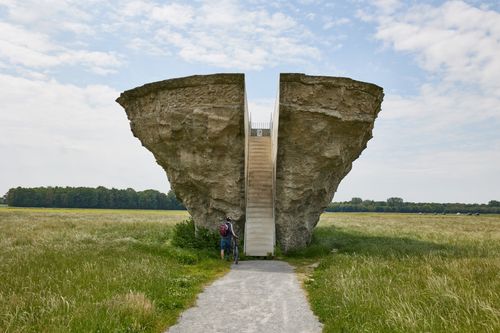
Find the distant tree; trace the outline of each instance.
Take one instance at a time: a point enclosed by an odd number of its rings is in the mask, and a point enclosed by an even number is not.
[[[134,209],[138,208],[145,209],[185,209],[172,192],[167,195],[155,190],[149,190],[138,192],[131,188],[124,190],[115,189],[115,188],[110,189],[100,186],[96,188],[82,187],[49,187],[27,188],[18,187],[10,189],[5,196],[5,201],[9,206],[28,207],[50,207],[73,208],[105,208]]]
[[[383,201],[364,200],[360,205],[358,200],[342,202],[333,202],[327,207],[326,211],[335,212],[391,212],[412,213],[416,213],[420,212],[425,213],[455,213],[459,212],[464,213],[500,213],[500,206],[494,200],[487,204],[475,204],[453,203],[424,203],[404,202],[402,198],[394,197]]]
[[[156,195],[156,191],[152,190],[144,190],[146,191],[138,192],[138,208],[145,209],[157,209],[158,205],[158,196]]]
[[[488,206],[495,207],[500,207],[500,201],[495,200],[491,200],[490,202],[489,200]]]
[[[184,210],[186,209],[184,205],[177,198],[174,191],[173,190],[169,190],[169,191],[167,194],[167,209],[176,210]]]
[[[363,202],[362,198],[357,197],[353,197],[351,200],[351,204],[358,205],[362,204]]]
[[[134,189],[130,188],[127,188],[125,191],[125,199],[127,208],[136,209],[138,206],[138,198],[137,193]]]
[[[387,199],[387,204],[391,206],[401,206],[403,203],[404,202],[402,198],[396,197],[392,197]]]

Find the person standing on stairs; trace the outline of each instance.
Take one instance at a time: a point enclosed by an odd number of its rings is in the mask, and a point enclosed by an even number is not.
[[[221,236],[220,246],[221,252],[220,251],[221,259],[224,260],[226,254],[229,256],[231,252],[231,247],[232,237],[238,238],[234,231],[233,226],[231,222],[231,218],[230,217],[226,217],[224,222],[223,222],[219,228],[219,232]]]

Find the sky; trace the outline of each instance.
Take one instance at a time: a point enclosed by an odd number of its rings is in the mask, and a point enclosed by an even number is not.
[[[248,105],[255,118],[265,118],[273,109],[278,86],[279,73],[297,72],[312,75],[340,76],[373,83],[384,88],[385,98],[374,128],[372,140],[338,188],[333,201],[346,201],[354,197],[376,200],[399,196],[406,201],[483,203],[500,199],[500,5],[499,1],[433,1],[361,0],[339,1],[305,0],[192,1],[0,0],[0,195],[17,186],[101,186],[142,190],[151,188],[166,192],[170,187],[166,175],[154,158],[131,133],[125,112],[115,101],[121,92],[150,82],[196,74],[245,73]]]

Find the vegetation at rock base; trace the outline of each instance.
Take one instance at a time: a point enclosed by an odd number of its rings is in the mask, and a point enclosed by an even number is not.
[[[230,263],[221,262],[216,251],[203,251],[173,246],[171,241],[174,233],[174,225],[189,217],[185,211],[16,208],[2,207],[0,214],[0,332],[162,332],[176,321],[181,311],[191,306],[204,285],[227,272]]]
[[[358,197],[354,197],[351,201],[341,202],[333,202],[327,207],[326,211],[331,212],[388,212],[411,213],[425,213],[448,214],[464,213],[474,214],[478,213],[485,214],[500,214],[500,201],[495,200],[491,200],[486,204],[445,203],[425,203],[405,202],[402,198],[396,197],[389,198],[385,201],[364,200]]]
[[[5,196],[5,200],[8,205],[14,207],[38,207],[61,208],[96,208],[119,209],[149,209],[184,210],[185,208],[177,198],[172,190],[165,194],[155,190],[136,191],[131,188],[120,190],[114,188],[110,189],[100,186],[96,188],[84,187],[45,187],[27,188],[19,187],[10,189]]]
[[[295,265],[304,278],[304,284],[313,310],[324,324],[324,332],[500,332],[500,215],[477,216],[355,213],[326,213],[321,216],[320,222],[313,235],[313,242],[308,248],[289,255],[286,259]]]
[[[182,248],[201,249],[211,251],[218,250],[220,245],[220,236],[218,232],[201,227],[195,228],[194,220],[190,217],[189,219],[175,225],[173,230],[172,243],[175,246]]]

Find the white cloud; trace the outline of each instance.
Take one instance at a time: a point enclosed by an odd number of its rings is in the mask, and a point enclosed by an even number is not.
[[[60,27],[65,31],[69,31],[74,33],[78,35],[84,35],[82,34],[90,35],[94,35],[96,32],[94,28],[93,28],[89,25],[76,22],[71,22],[68,21],[60,23]]]
[[[183,26],[192,22],[193,18],[193,9],[189,6],[182,5],[173,3],[175,4],[152,7],[151,12],[151,18],[154,20],[178,26]]]
[[[327,18],[324,23],[323,25],[323,29],[326,30],[330,29],[334,27],[341,26],[350,23],[351,21],[349,18],[344,17],[337,19]]]
[[[241,70],[255,70],[282,65],[309,64],[320,59],[321,53],[315,42],[315,36],[304,26],[281,10],[261,4],[247,7],[246,3],[234,0],[212,1],[206,0],[189,4],[179,1],[164,3],[151,0],[131,0],[118,3],[93,1],[87,2],[76,2],[69,0],[29,0],[24,2],[0,0],[0,8],[4,7],[7,29],[0,38],[4,58],[14,65],[36,68],[52,68],[59,65],[79,64],[96,73],[105,74],[112,72],[123,63],[123,58],[116,53],[99,50],[87,50],[85,38],[92,37],[93,41],[105,34],[111,34],[130,48],[154,55],[176,54],[183,61],[225,68],[237,68]],[[63,38],[61,33],[76,35],[75,39]],[[20,32],[25,38],[14,38]],[[13,38],[3,39],[8,32]]]
[[[140,15],[142,15],[146,13],[151,10],[152,5],[151,3],[144,1],[136,1],[132,0],[127,2],[123,5],[123,4],[117,8],[120,15],[124,16],[129,17]]]
[[[140,52],[145,52],[152,55],[158,56],[162,56],[171,55],[171,53],[155,44],[156,43],[143,39],[138,38],[134,38],[130,40],[130,42],[126,45],[131,49]]]
[[[269,122],[271,118],[271,114],[273,113],[276,101],[273,99],[255,99],[248,101],[248,108],[251,114],[251,120],[254,122]]]
[[[15,66],[20,66],[33,69],[47,69],[65,65],[79,65],[85,67],[98,74],[105,74],[115,71],[118,67],[122,65],[123,61],[119,55],[112,52],[91,51],[78,49],[77,50],[66,47],[56,43],[46,34],[31,31],[22,27],[7,23],[0,22],[0,60]]]
[[[397,51],[412,52],[416,57],[420,65],[427,71],[441,74],[445,83],[462,83],[478,87],[486,93],[500,95],[500,81],[498,77],[500,68],[500,13],[473,7],[461,1],[445,2],[441,7],[435,7],[428,5],[419,5],[411,7],[406,12],[380,17],[376,37],[392,46]]]
[[[122,188],[131,187],[142,189],[146,187],[168,189],[168,181],[160,167],[156,165],[153,156],[132,136],[125,112],[114,101],[119,94],[116,90],[104,85],[89,85],[82,87],[62,84],[54,80],[46,81],[33,80],[0,74],[0,98],[2,105],[0,112],[0,122],[2,126],[0,133],[0,150],[5,158],[0,165],[0,194],[15,186],[53,186],[57,185],[80,186],[84,184],[90,186],[113,186]]]
[[[348,200],[354,196],[383,200],[391,196],[400,196],[409,201],[426,201],[486,202],[499,196],[498,169],[500,162],[500,138],[497,131],[500,126],[500,82],[496,77],[500,70],[500,13],[477,8],[460,1],[450,1],[439,6],[421,5],[403,7],[402,3],[390,1],[377,1],[378,9],[369,14],[365,12],[358,13],[359,18],[376,24],[375,38],[396,51],[411,54],[427,75],[427,82],[423,82],[415,95],[397,95],[387,90],[380,116],[375,125],[374,138],[360,159],[354,163],[353,170],[342,184],[335,200]],[[370,188],[365,185],[375,178],[385,181],[376,188]]]
[[[272,12],[262,9],[253,10],[246,8],[236,1],[227,0],[214,2],[204,0],[198,8],[174,3],[159,5],[153,2],[128,2],[119,11],[128,15],[129,19],[122,22],[134,35],[134,42],[131,47],[148,42],[154,47],[145,48],[155,54],[160,50],[177,54],[182,59],[191,63],[198,63],[225,68],[237,68],[241,70],[257,70],[282,64],[293,64],[308,63],[312,60],[318,60],[321,55],[319,49],[312,44],[313,35],[291,17],[281,12]],[[130,20],[142,23],[130,25]]]
[[[385,14],[389,14],[394,12],[399,8],[401,4],[401,0],[375,0],[371,3],[380,9],[380,11]]]
[[[483,150],[460,152],[456,151],[448,152],[431,152],[424,154],[410,154],[404,157],[398,155],[392,156],[386,153],[382,156],[376,148],[378,140],[374,140],[368,147],[359,160],[355,161],[352,170],[340,185],[333,201],[346,201],[360,196],[364,199],[383,200],[395,196],[402,197],[405,201],[422,202],[450,202],[483,203],[499,198],[498,183],[498,165],[500,165],[500,146],[496,146],[496,150],[487,149]]]
[[[359,160],[355,161],[352,170],[342,183],[335,197],[335,201],[343,201],[358,196],[368,199],[384,200],[393,196],[399,196],[408,201],[451,202],[480,202],[485,203],[500,196],[498,178],[498,165],[500,165],[500,139],[497,133],[500,126],[499,102],[497,98],[450,90],[444,92],[428,84],[415,96],[410,97],[387,94],[383,103],[381,112],[375,124],[373,138]]]
[[[35,26],[37,30],[46,32],[64,30],[69,30],[78,33],[93,33],[92,26],[87,22],[91,20],[92,15],[83,7],[95,5],[92,1],[79,2],[68,0],[26,0],[22,1],[8,0],[0,0],[0,6],[5,7],[7,19],[16,24]]]
[[[422,5],[413,6],[405,10],[384,15],[379,13],[376,37],[391,46],[397,51],[411,52],[425,71],[432,75],[430,82],[423,83],[417,96],[399,96],[388,94],[384,107],[388,109],[389,117],[400,119],[409,118],[415,121],[427,121],[425,129],[447,130],[451,131],[457,127],[488,121],[500,122],[500,80],[496,77],[500,70],[500,29],[500,13],[476,8],[459,1],[452,1],[437,7]]]
[[[82,65],[87,67],[96,74],[105,75],[116,71],[116,68],[120,67],[123,63],[123,61],[120,56],[113,52],[104,52],[81,50],[68,50],[57,55],[58,64]]]

